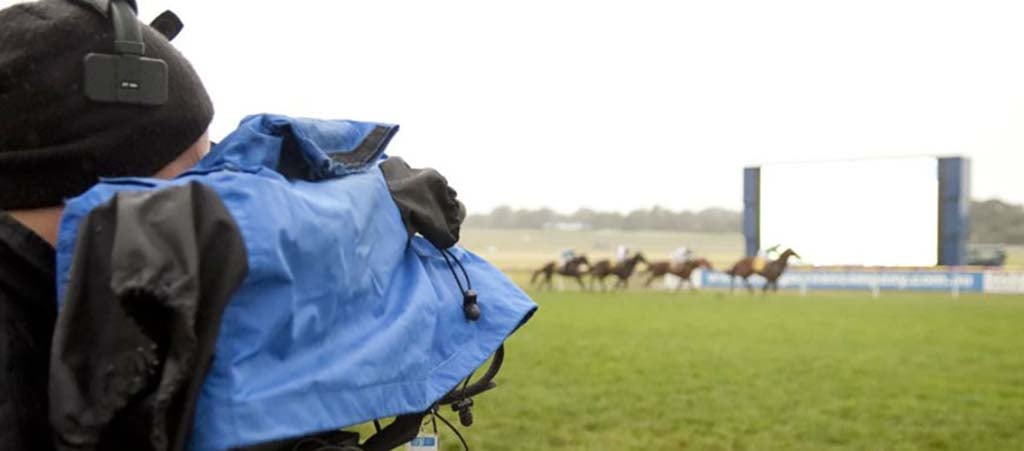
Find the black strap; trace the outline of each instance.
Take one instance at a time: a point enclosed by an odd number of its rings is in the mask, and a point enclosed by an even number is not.
[[[143,42],[141,24],[136,17],[136,12],[132,5],[126,0],[112,0],[110,3],[110,13],[112,18],[115,34],[115,51],[120,54],[145,55],[145,45]]]
[[[367,440],[361,447],[366,451],[389,451],[413,440],[418,434],[424,418],[429,412],[421,412],[423,413],[410,414],[399,416],[390,424],[385,427],[379,432]]]
[[[89,7],[106,18],[109,17],[109,13],[111,0],[71,0]],[[136,0],[123,0],[131,6],[133,10],[138,11]]]
[[[328,156],[334,160],[347,165],[353,166],[363,166],[369,163],[374,157],[378,155],[381,149],[386,146],[398,131],[396,127],[388,127],[377,124],[373,129],[357,147],[350,152],[342,153],[332,153]]]

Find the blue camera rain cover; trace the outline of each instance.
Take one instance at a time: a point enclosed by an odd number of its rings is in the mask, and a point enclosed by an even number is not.
[[[215,189],[242,231],[250,271],[224,311],[214,358],[199,397],[189,442],[190,450],[219,450],[319,432],[400,414],[424,411],[478,367],[535,311],[537,305],[500,271],[476,255],[457,246],[450,251],[465,268],[477,293],[482,315],[478,321],[468,321],[462,311],[462,295],[442,254],[421,236],[410,239],[378,165],[385,157],[383,152],[397,126],[352,121],[299,119],[272,115],[249,116],[194,169],[171,181],[139,178],[106,180],[66,204],[58,245],[58,295],[63,300],[79,224],[91,210],[121,191],[153,190],[196,181]],[[280,172],[285,164],[305,177],[287,177]]]

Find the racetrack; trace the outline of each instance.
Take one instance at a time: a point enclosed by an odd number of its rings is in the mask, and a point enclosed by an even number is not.
[[[600,294],[570,291],[533,293],[542,310],[509,341],[506,367],[499,377],[499,389],[477,398],[476,425],[464,431],[474,450],[493,450],[866,449],[1024,449],[1024,297],[964,296],[954,300],[946,295],[884,293],[879,300],[863,294],[816,293],[804,298],[788,293],[765,297],[647,292]],[[443,450],[461,449],[452,435],[442,433]]]
[[[667,259],[672,250],[680,246],[687,246],[698,256],[706,257],[719,269],[728,268],[744,254],[742,235],[735,233],[703,233],[656,231],[591,230],[575,231],[493,229],[468,228],[462,231],[461,245],[479,254],[506,272],[518,272],[534,270],[546,262],[555,260],[562,249],[571,249],[585,254],[593,260],[612,257],[617,244],[628,244],[632,250],[640,250],[650,260]],[[1024,268],[1024,246],[1008,246],[1007,268]]]

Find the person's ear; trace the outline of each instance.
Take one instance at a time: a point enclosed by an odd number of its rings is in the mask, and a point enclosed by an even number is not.
[[[207,131],[195,142],[191,148],[195,156],[195,163],[197,163],[205,157],[209,152],[212,146],[212,144],[209,138],[209,132]]]

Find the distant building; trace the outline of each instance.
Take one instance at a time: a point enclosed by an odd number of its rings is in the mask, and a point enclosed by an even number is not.
[[[547,230],[570,231],[578,231],[589,230],[593,227],[590,224],[582,222],[548,222],[543,225],[543,229]]]

